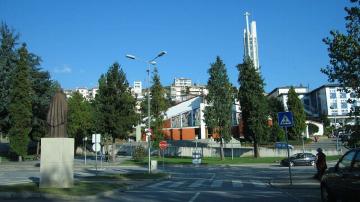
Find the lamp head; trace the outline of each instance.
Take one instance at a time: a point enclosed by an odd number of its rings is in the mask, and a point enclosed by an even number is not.
[[[164,51],[161,51],[158,55],[157,57],[160,57],[166,54],[168,52]]]
[[[137,58],[133,55],[127,54],[126,56],[127,58],[135,60]]]

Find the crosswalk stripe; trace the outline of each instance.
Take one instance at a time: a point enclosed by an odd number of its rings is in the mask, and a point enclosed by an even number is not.
[[[243,187],[243,184],[241,180],[232,180],[232,183],[233,187],[238,188]]]
[[[170,188],[176,188],[180,186],[186,182],[187,181],[179,181],[175,182],[168,187]]]
[[[201,186],[204,181],[205,183],[205,180],[203,179],[199,180],[197,180],[188,187],[192,187],[190,188],[200,187]]]
[[[211,183],[211,187],[215,188],[216,187],[221,187],[223,183],[223,181],[221,180],[214,180],[212,184]]]
[[[164,185],[171,182],[172,181],[163,181],[158,183],[157,183],[147,186],[150,188],[156,188],[160,186]]]
[[[264,187],[267,185],[265,183],[257,181],[249,181],[256,187]]]

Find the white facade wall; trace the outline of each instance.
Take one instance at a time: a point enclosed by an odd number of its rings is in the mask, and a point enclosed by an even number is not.
[[[80,93],[85,99],[89,99],[89,90],[86,88],[77,88],[76,91]]]
[[[290,87],[282,87],[274,89],[268,96],[278,98],[283,104],[285,110],[287,111],[288,109],[287,103],[288,99],[288,92],[290,89]],[[298,95],[299,99],[302,100],[304,99],[306,94],[308,93],[308,89],[304,87],[294,87],[295,91]]]

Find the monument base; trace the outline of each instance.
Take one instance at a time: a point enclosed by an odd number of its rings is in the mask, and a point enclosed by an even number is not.
[[[41,150],[40,173],[40,188],[69,188],[73,187],[74,177],[73,173],[74,169],[74,138],[41,138]]]

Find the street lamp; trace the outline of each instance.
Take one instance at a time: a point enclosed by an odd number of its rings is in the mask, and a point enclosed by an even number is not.
[[[168,52],[164,51],[161,51],[158,55],[151,60],[147,61],[145,61],[136,57],[136,56],[128,54],[127,53],[126,58],[134,60],[136,60],[144,62],[147,64],[147,69],[148,87],[147,103],[148,109],[148,127],[147,131],[148,143],[148,172],[151,173],[151,149],[151,138],[150,140],[151,130],[150,105],[150,65],[156,65],[156,64],[155,60],[160,57],[166,54]]]
[[[339,133],[337,133],[336,138],[336,150],[339,151]],[[334,120],[335,124],[334,122],[335,128],[335,132],[337,128],[337,120],[336,122],[337,110],[335,115],[334,113]],[[337,109],[333,106],[330,106],[330,109],[335,110],[333,109]],[[333,134],[334,136],[334,131]]]

